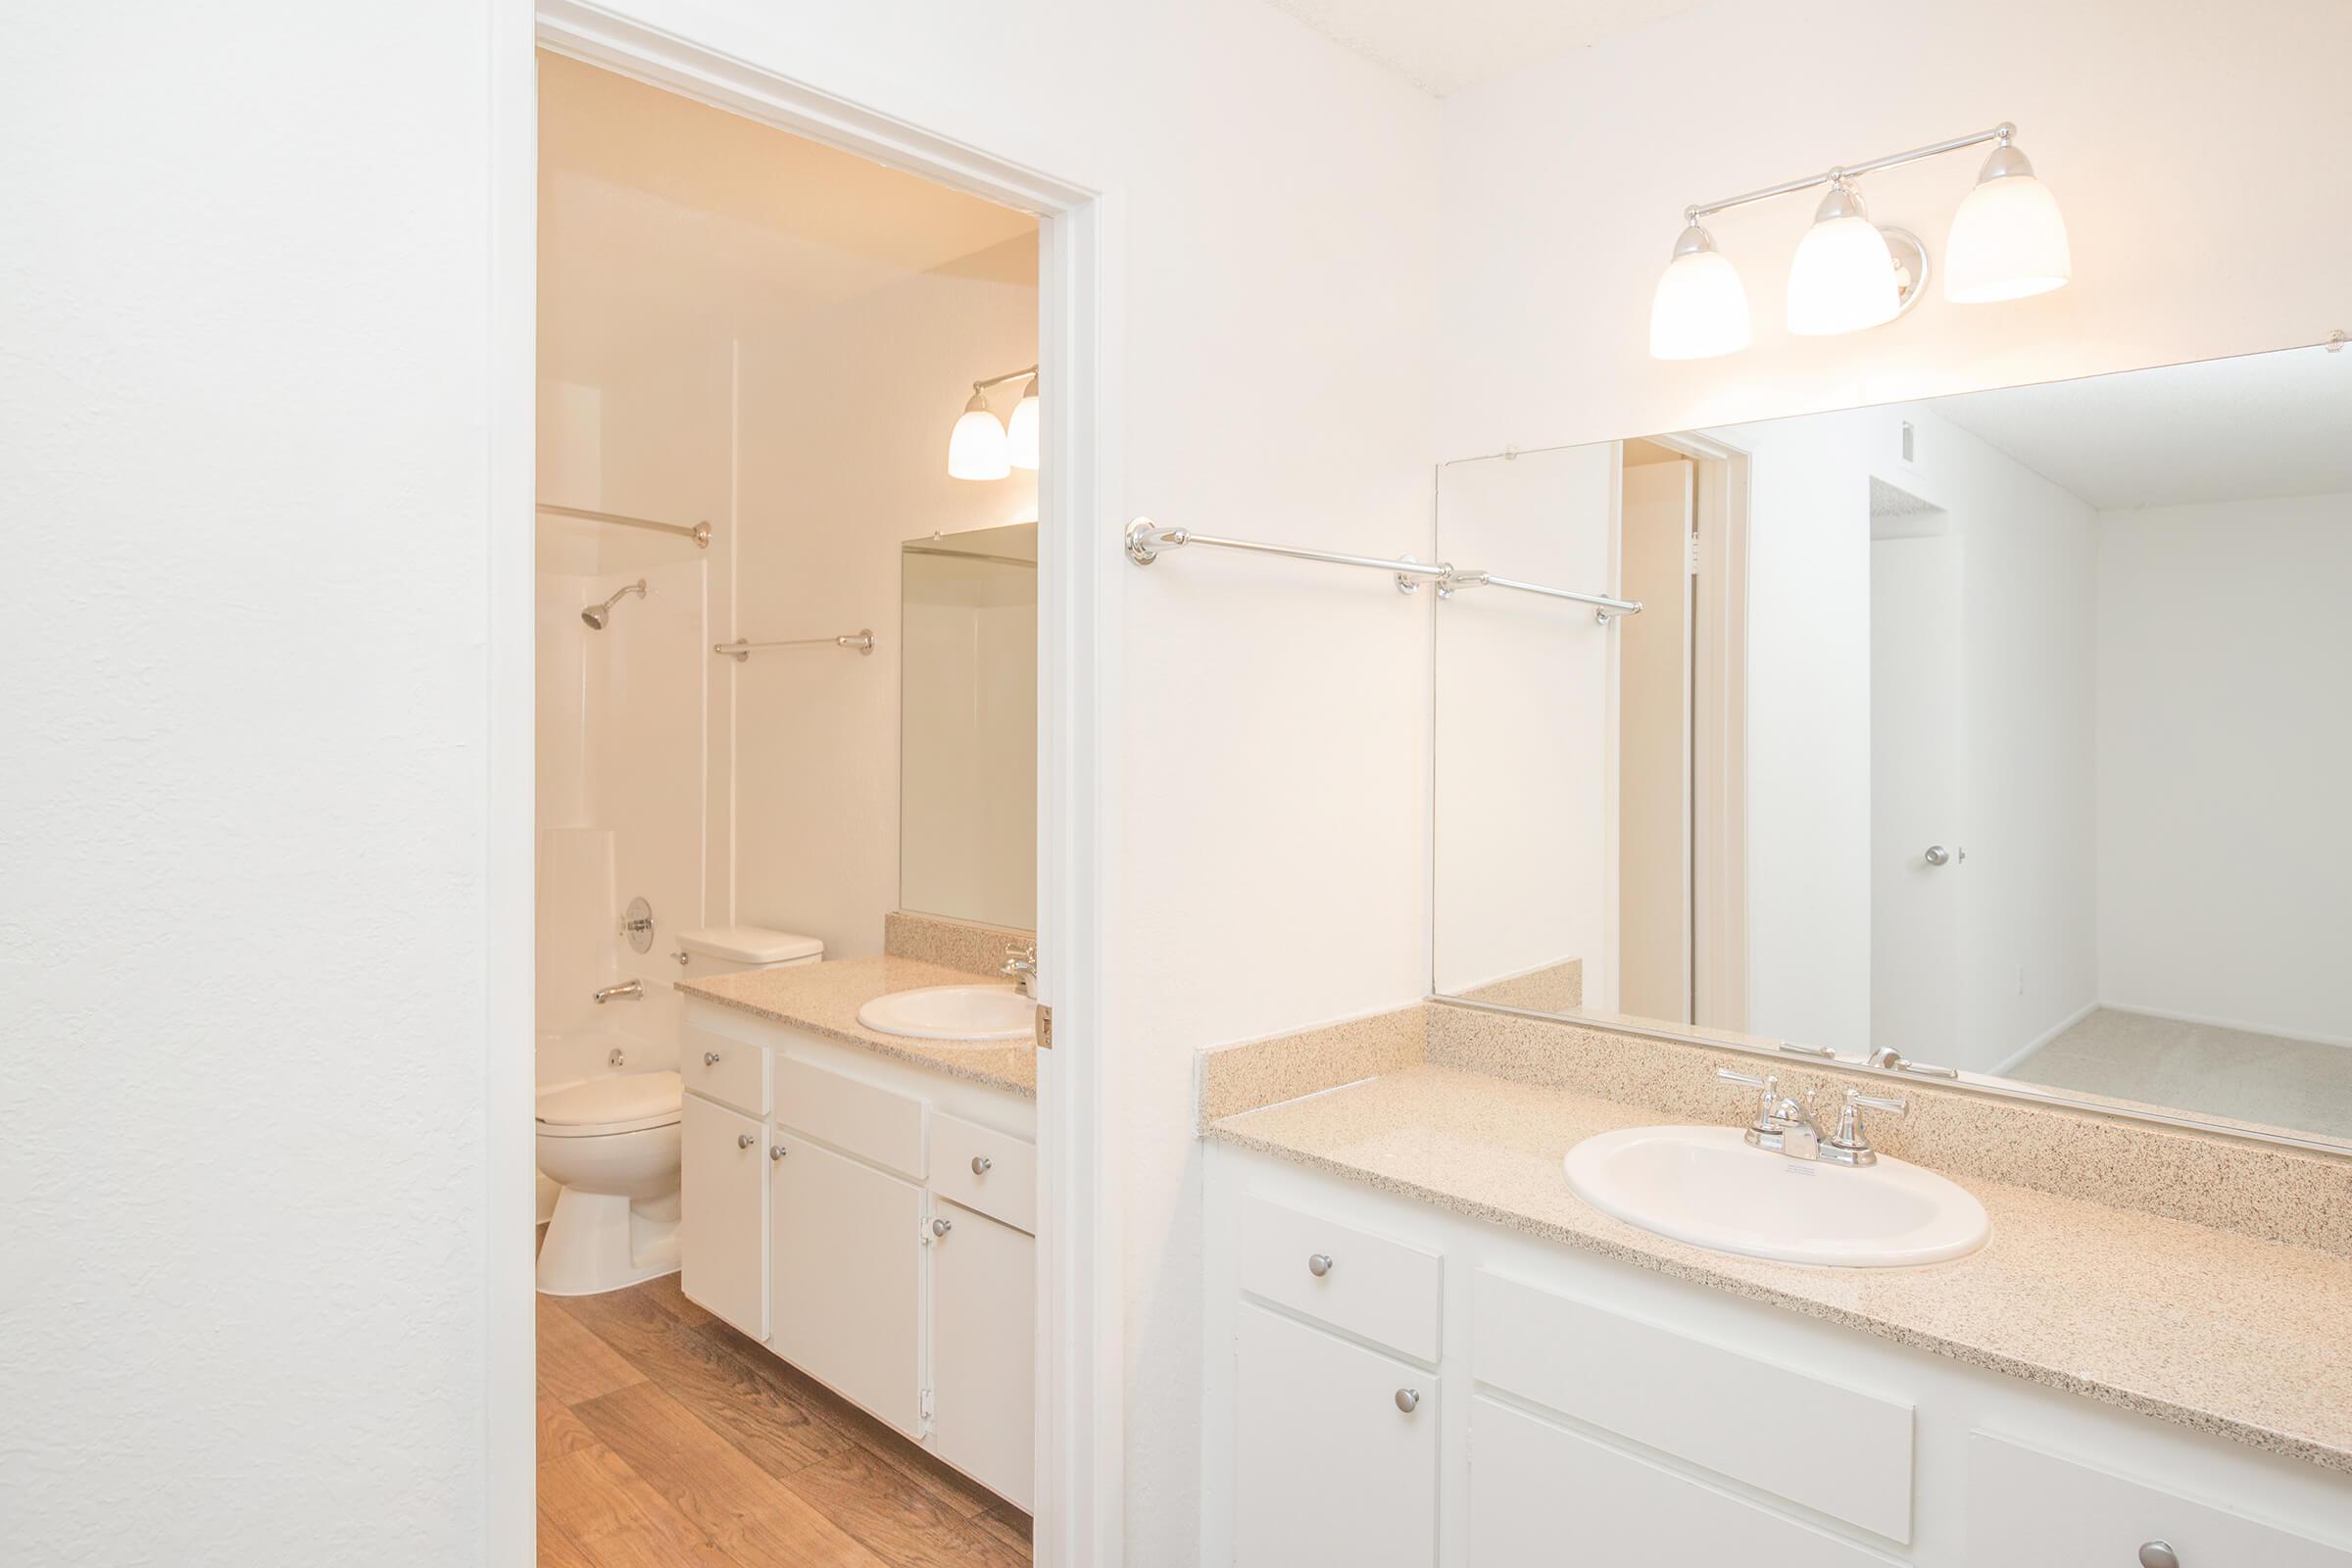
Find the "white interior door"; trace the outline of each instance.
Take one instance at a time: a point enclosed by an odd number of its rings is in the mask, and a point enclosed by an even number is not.
[[[1642,612],[1613,623],[1620,643],[1619,934],[1619,996],[1617,1011],[1666,1021],[1691,1021],[1690,572],[1695,463],[1681,460],[1629,466],[1623,473],[1620,592],[1643,605]]]
[[[1871,1043],[1938,1061],[1953,1059],[1963,1033],[1958,979],[1962,865],[1960,689],[1960,543],[1948,533],[1875,539],[1872,544],[1872,796]]]

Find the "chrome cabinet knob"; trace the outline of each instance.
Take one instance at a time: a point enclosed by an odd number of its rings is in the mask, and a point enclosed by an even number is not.
[[[704,1057],[705,1062],[707,1066],[715,1066],[721,1059],[720,1054],[716,1052],[706,1052]]]
[[[984,1155],[975,1155],[969,1164],[973,1174],[978,1176],[987,1174],[993,1167],[993,1159]]]
[[[779,1161],[788,1155],[787,1147],[780,1145],[770,1146],[769,1156],[772,1161]]]
[[[748,1150],[754,1146],[757,1141],[756,1136],[750,1133],[743,1133],[738,1136],[737,1142],[739,1148]]]
[[[1950,860],[1950,852],[1942,845],[1931,845],[1926,849],[1925,856],[1927,863],[1932,866],[1942,866]]]
[[[934,1219],[931,1223],[931,1230],[934,1238],[944,1238],[954,1229],[954,1223],[952,1219],[943,1217]]]
[[[2180,1568],[2180,1561],[2175,1549],[2166,1541],[2154,1540],[2143,1544],[2138,1549],[2137,1558],[2140,1568]]]
[[[1311,1275],[1318,1278],[1328,1275],[1334,1266],[1334,1259],[1330,1254],[1318,1252],[1310,1255],[1307,1261],[1307,1266]]]
[[[1417,1408],[1421,1397],[1418,1391],[1410,1388],[1402,1388],[1396,1392],[1395,1402],[1399,1411],[1408,1414],[1413,1413]]]

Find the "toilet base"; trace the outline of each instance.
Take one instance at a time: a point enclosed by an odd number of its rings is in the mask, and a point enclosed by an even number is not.
[[[675,1192],[636,1206],[626,1196],[584,1193],[568,1187],[560,1192],[537,1257],[537,1290],[551,1296],[584,1296],[612,1292],[679,1270],[678,1196]]]

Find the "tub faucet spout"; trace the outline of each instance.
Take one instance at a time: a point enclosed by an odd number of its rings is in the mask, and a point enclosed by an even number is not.
[[[644,993],[642,981],[634,979],[598,989],[593,994],[593,1001],[599,1005],[614,1000],[642,1000]]]

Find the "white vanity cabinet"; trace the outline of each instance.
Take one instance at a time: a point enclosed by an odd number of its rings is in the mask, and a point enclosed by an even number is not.
[[[682,1146],[681,1286],[686,1296],[1023,1510],[1032,1506],[1036,1314],[1034,1102],[1008,1091],[972,1084],[809,1033],[689,1000]]]
[[[1568,1568],[1634,1563],[1788,1568],[2130,1568],[2176,1562],[2179,1568],[2352,1568],[2352,1476],[2260,1451],[2253,1446],[1595,1253],[1537,1239],[1259,1152],[1212,1141],[1205,1155],[1203,1565],[1370,1564],[1377,1568]]]
[[[942,1457],[1025,1511],[1033,1498],[1036,1248],[1029,1234],[939,1196],[935,1190],[932,1204],[930,1342],[932,1349],[932,1446]]]
[[[924,1193],[920,1186],[839,1153],[788,1128],[778,1129],[772,1159],[769,1348],[910,1437],[921,1435]]]
[[[680,1287],[685,1295],[748,1336],[760,1341],[767,1339],[768,1156],[765,1122],[692,1093],[681,1100]]]

